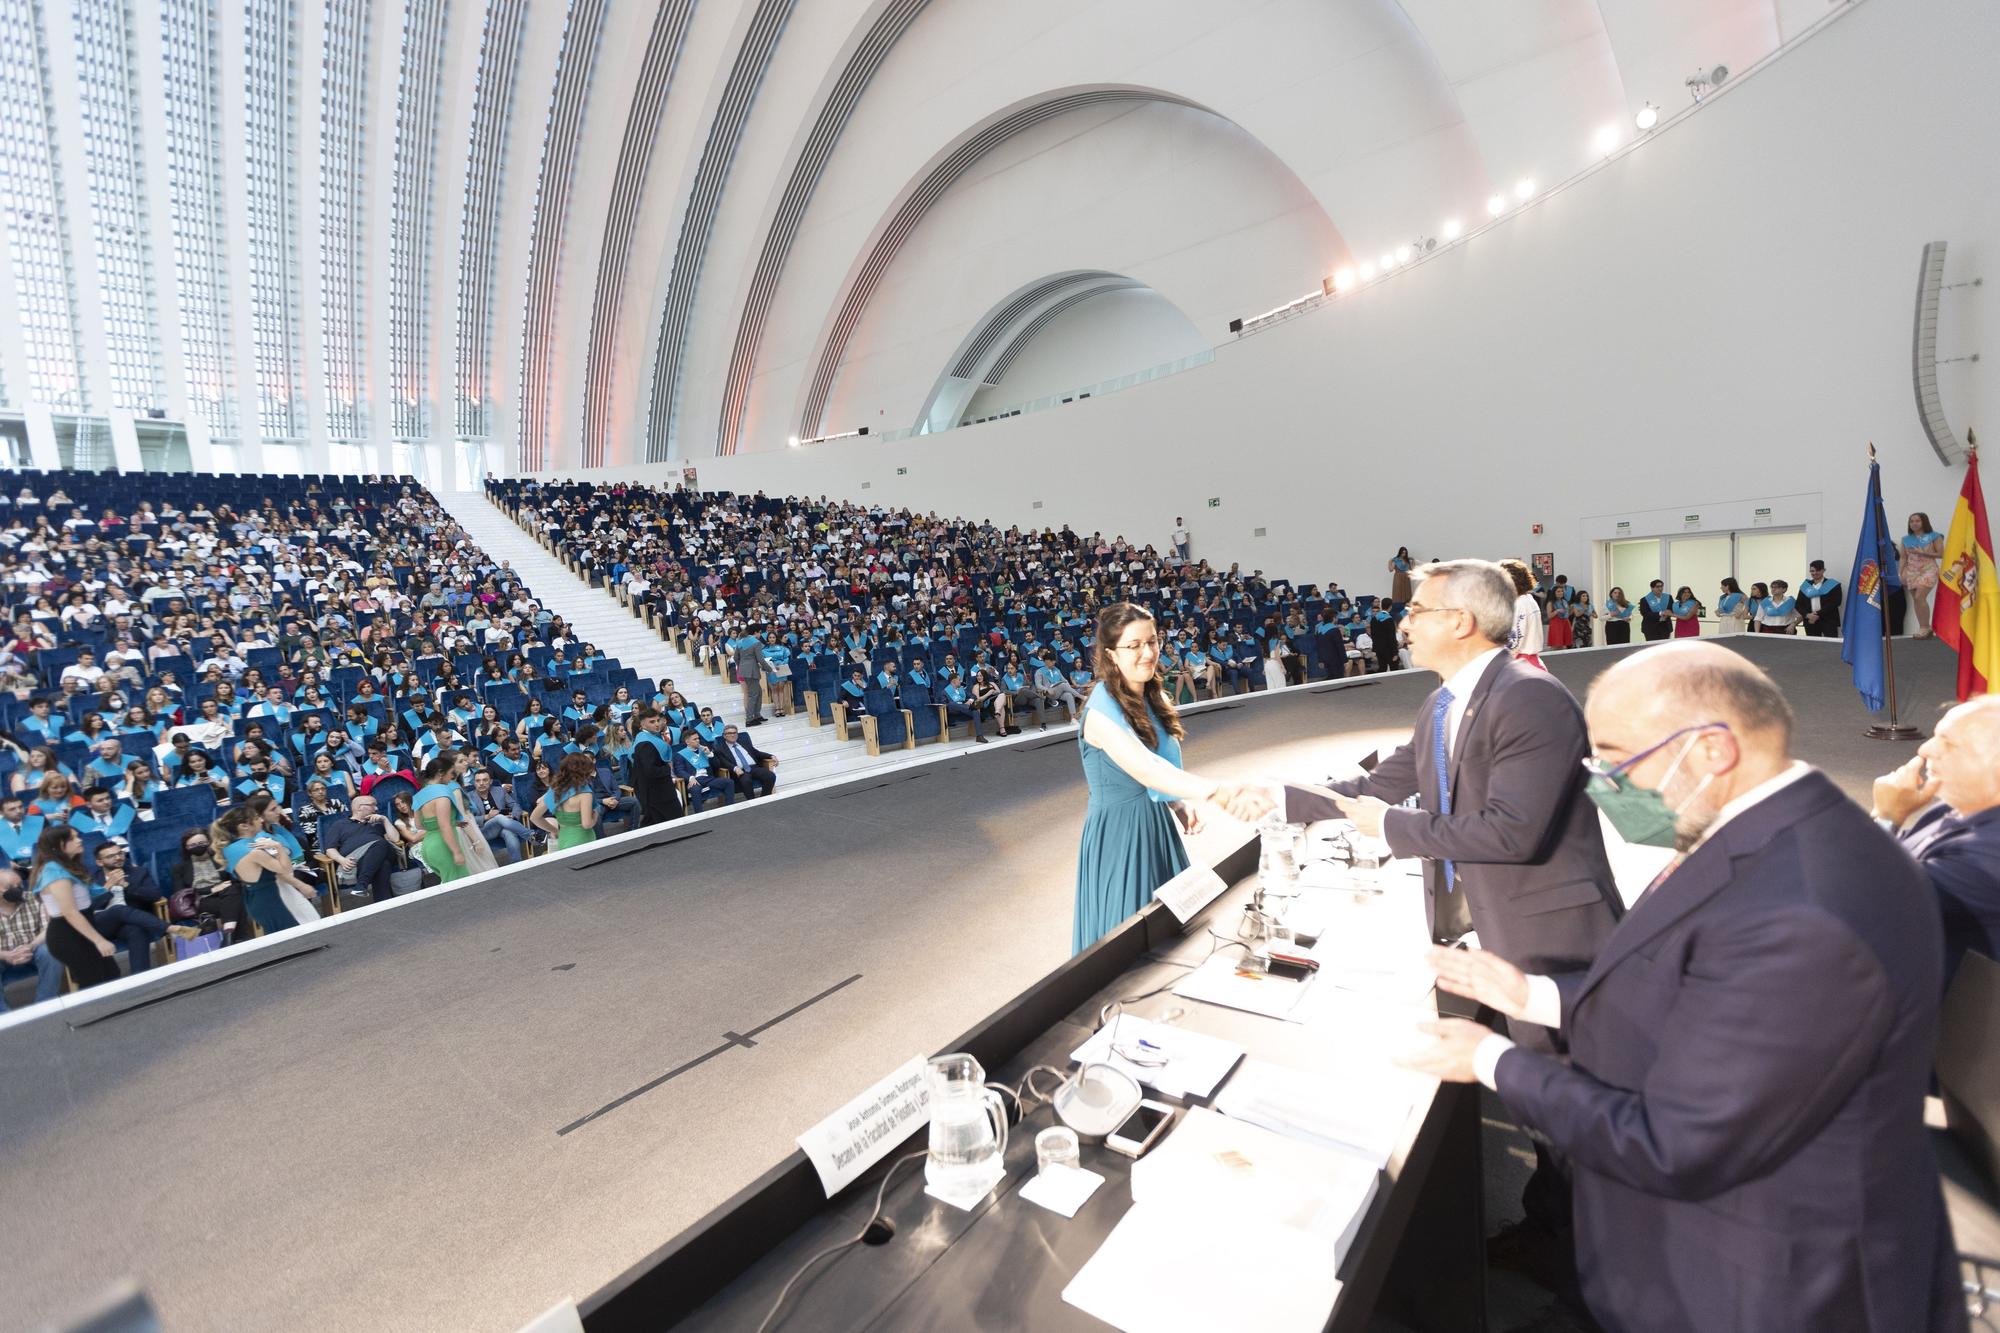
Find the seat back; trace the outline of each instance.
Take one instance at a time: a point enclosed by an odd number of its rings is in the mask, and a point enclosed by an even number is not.
[[[2000,1047],[2000,963],[1974,951],[1965,953],[1941,1009],[1936,1055],[1936,1075],[1946,1112],[1947,1129],[1981,1165],[1989,1180],[2000,1180],[2000,1061],[1993,1060],[1993,1052]]]

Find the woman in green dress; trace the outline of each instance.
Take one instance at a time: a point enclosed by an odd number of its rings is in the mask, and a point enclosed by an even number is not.
[[[422,771],[426,784],[412,797],[412,806],[423,832],[419,854],[425,865],[446,884],[469,874],[468,859],[459,842],[460,832],[451,779],[456,757],[447,751],[433,758]]]
[[[556,851],[596,841],[598,812],[592,788],[596,775],[596,766],[592,756],[582,752],[574,752],[564,756],[556,771],[553,782],[530,816],[531,823],[554,834]]]
[[[1223,783],[1186,772],[1180,767],[1184,728],[1158,673],[1161,649],[1157,625],[1146,610],[1132,603],[1114,603],[1099,610],[1093,648],[1096,681],[1086,697],[1078,742],[1090,794],[1079,854],[1072,952],[1080,953],[1144,906],[1159,887],[1189,865],[1175,822],[1191,833],[1201,828],[1194,804],[1206,801],[1245,821],[1259,820],[1273,805],[1267,792],[1259,785]]]

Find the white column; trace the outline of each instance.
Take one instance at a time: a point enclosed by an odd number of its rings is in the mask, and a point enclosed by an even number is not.
[[[144,471],[138,442],[134,413],[129,410],[114,408],[107,412],[113,448],[114,466],[122,473],[138,473]]]
[[[56,439],[51,409],[45,404],[31,401],[25,406],[24,415],[31,460],[35,467],[44,470],[58,470],[62,464]]]

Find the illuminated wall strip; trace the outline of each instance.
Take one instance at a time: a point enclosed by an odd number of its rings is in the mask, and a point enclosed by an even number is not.
[[[619,317],[629,273],[632,238],[674,74],[694,10],[693,0],[671,0],[656,9],[614,176],[596,280],[586,367],[586,412],[581,461],[582,466],[603,466],[610,422]]]
[[[320,202],[321,308],[326,387],[324,408],[327,436],[333,442],[361,441],[367,434],[368,387],[365,370],[365,277],[366,83],[370,26],[370,0],[326,0],[321,107]]]
[[[424,439],[430,435],[430,275],[437,127],[442,89],[442,68],[449,13],[448,0],[411,0],[405,12],[399,78],[393,192],[391,212],[390,326],[393,434],[402,439]]]
[[[462,215],[455,374],[454,417],[458,436],[478,440],[491,434],[492,337],[496,302],[499,241],[503,218],[501,191],[505,176],[507,129],[511,120],[525,34],[526,0],[491,0],[486,11],[476,75]]]
[[[840,138],[868,86],[898,40],[930,4],[931,0],[896,0],[887,7],[849,59],[819,115],[792,172],[769,229],[752,278],[730,358],[716,444],[716,453],[735,453],[741,433],[748,388],[769,315],[783,271],[813,195]]]
[[[519,450],[520,466],[524,471],[540,470],[549,464],[549,422],[561,259],[591,79],[608,8],[607,0],[573,0],[569,8],[545,129],[531,238],[522,350]]]
[[[706,254],[736,150],[769,62],[791,13],[795,0],[761,0],[741,46],[706,140],[672,260],[654,366],[651,410],[647,425],[647,460],[659,461],[672,455],[679,404],[679,380],[685,357],[685,343]]]
[[[92,407],[83,367],[61,171],[55,139],[44,17],[40,0],[0,0],[0,43],[4,43],[5,58],[0,60],[0,207],[6,223],[6,246],[15,285],[21,331],[27,354],[29,381],[23,392],[60,410],[83,411]]]
[[[215,0],[162,0],[163,87],[168,184],[187,405],[191,416],[205,424],[212,438],[233,439],[239,432],[232,353],[220,144],[220,98]]]

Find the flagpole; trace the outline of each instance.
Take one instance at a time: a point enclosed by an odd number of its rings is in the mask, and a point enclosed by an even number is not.
[[[1918,728],[1900,724],[1888,599],[1885,594],[1881,616],[1886,689],[1889,717],[1887,724],[1875,724],[1865,730],[1864,735],[1872,739],[1902,741],[1922,739],[1924,733]],[[1888,564],[1886,514],[1878,485],[1871,485],[1871,503],[1875,509],[1877,560],[1880,581],[1886,583]],[[1869,457],[1872,466],[1876,461],[1875,447],[1871,441],[1869,445]]]

